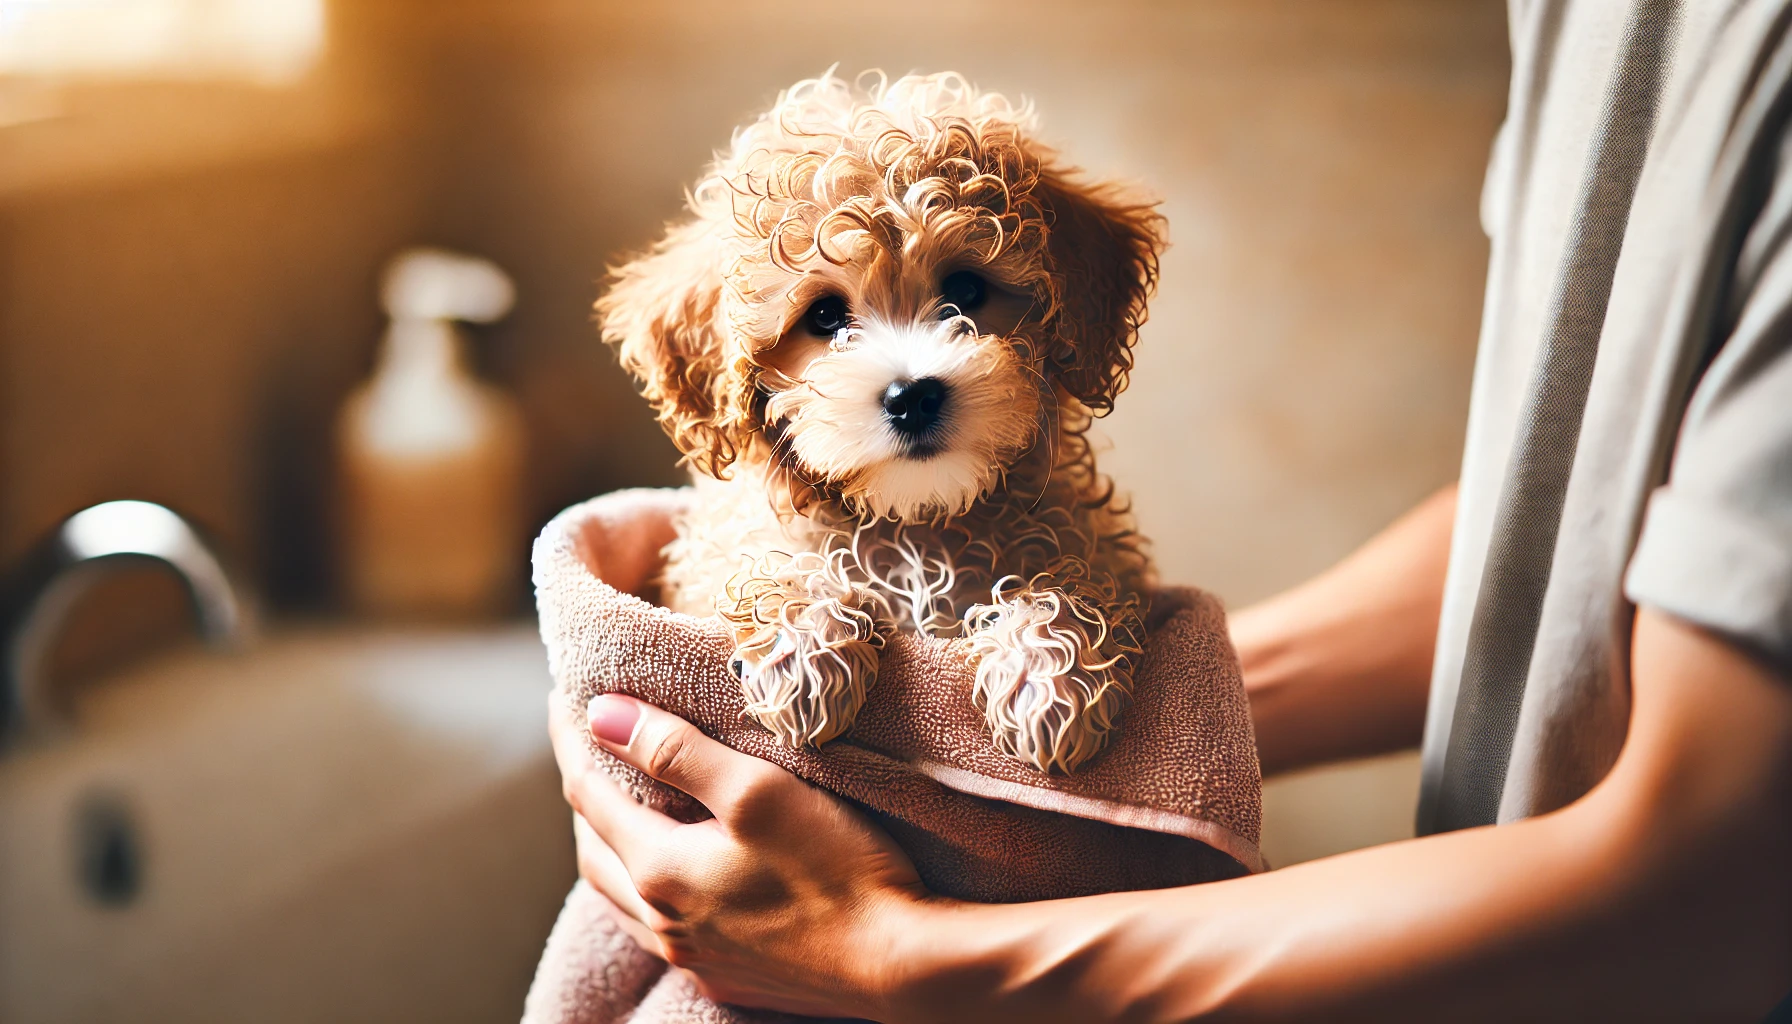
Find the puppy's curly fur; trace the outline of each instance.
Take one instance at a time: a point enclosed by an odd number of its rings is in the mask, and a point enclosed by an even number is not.
[[[646,253],[618,268],[597,308],[602,328],[695,473],[696,498],[669,550],[663,593],[674,608],[700,614],[715,608],[737,629],[736,665],[752,717],[789,743],[821,744],[847,730],[873,680],[884,630],[963,638],[979,669],[974,699],[985,712],[996,748],[1046,771],[1072,771],[1100,751],[1128,699],[1151,568],[1124,504],[1097,469],[1086,431],[1125,386],[1164,238],[1153,204],[1083,179],[1034,138],[1033,112],[950,74],[845,82],[830,73],[787,89],[768,113],[743,128],[689,197],[688,214]],[[933,389],[923,415],[905,410],[918,381]]]

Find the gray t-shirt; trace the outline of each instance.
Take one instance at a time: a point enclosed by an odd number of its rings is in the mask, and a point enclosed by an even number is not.
[[[1792,251],[1792,147],[1785,127],[1792,102],[1792,13],[1786,0],[1512,0],[1513,77],[1508,116],[1496,142],[1483,198],[1483,221],[1492,243],[1488,289],[1425,738],[1419,828],[1424,833],[1518,819],[1562,807],[1587,792],[1612,767],[1629,721],[1629,641],[1636,605],[1653,607],[1727,636],[1780,665],[1792,665]]]

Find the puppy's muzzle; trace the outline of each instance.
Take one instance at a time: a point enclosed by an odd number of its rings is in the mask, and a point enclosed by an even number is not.
[[[891,428],[903,441],[906,455],[913,458],[927,458],[937,451],[938,445],[934,442],[947,415],[950,398],[950,386],[934,376],[914,380],[900,380],[890,384],[882,396],[882,406],[886,420]]]

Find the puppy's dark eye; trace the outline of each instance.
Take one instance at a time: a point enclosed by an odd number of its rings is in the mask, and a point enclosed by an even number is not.
[[[982,307],[987,299],[987,285],[983,277],[971,271],[956,271],[946,276],[941,283],[941,295],[947,306],[956,308],[956,314],[950,308],[942,310],[942,318],[954,315],[969,314]]]
[[[830,338],[849,326],[850,321],[847,304],[844,299],[838,296],[827,296],[812,303],[803,315],[803,326],[809,333],[818,337]]]

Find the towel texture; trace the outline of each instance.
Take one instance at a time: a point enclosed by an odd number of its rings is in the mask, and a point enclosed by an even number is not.
[[[1200,591],[1172,587],[1153,594],[1145,655],[1135,675],[1135,698],[1108,750],[1074,775],[1048,775],[996,753],[970,697],[973,678],[961,641],[894,636],[881,654],[878,677],[851,731],[820,751],[787,749],[742,716],[742,694],[726,663],[734,645],[720,620],[676,614],[650,603],[669,513],[683,501],[679,491],[634,490],[610,494],[570,509],[550,523],[535,544],[534,571],[542,633],[564,712],[582,721],[588,700],[601,692],[624,692],[679,714],[733,748],[759,756],[862,806],[905,848],[931,890],[982,903],[1024,901],[1206,882],[1259,870],[1260,778],[1248,708],[1219,603]],[[633,946],[601,912],[597,897],[581,885],[574,890],[550,939],[525,1009],[526,1024],[649,1024],[781,1021],[791,1018],[707,1004],[680,975]],[[599,763],[638,799],[685,821],[706,816],[697,804],[597,750]]]

